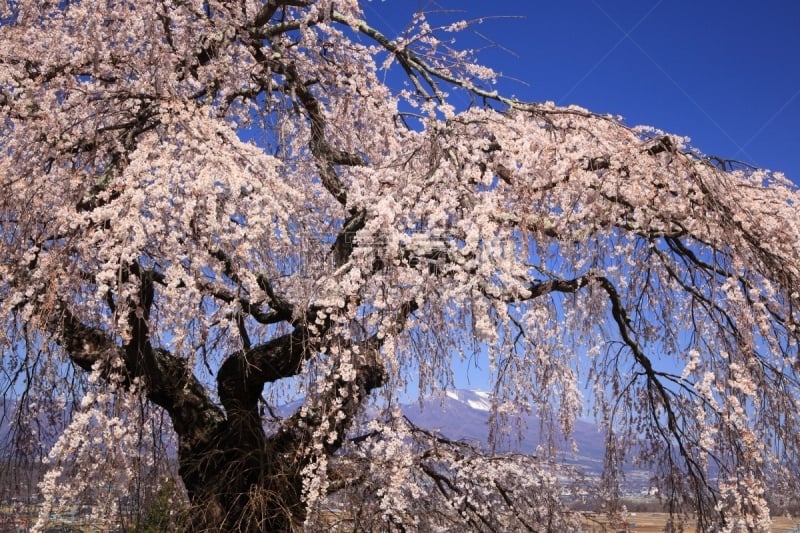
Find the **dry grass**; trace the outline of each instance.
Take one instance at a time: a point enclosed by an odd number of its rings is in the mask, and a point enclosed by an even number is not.
[[[664,513],[641,513],[637,512],[629,515],[628,521],[630,526],[628,530],[632,533],[660,533],[665,525],[668,515]],[[800,518],[775,517],[773,520],[772,533],[786,533],[794,530],[800,526]],[[588,532],[615,532],[625,530],[621,527],[610,527],[609,523],[601,521],[585,520]],[[686,527],[686,531],[690,532],[694,531],[694,524],[690,522]]]

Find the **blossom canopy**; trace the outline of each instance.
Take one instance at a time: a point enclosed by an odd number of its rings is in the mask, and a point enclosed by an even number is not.
[[[83,479],[133,480],[140,449],[158,447],[159,438],[134,438],[164,415],[178,440],[180,475],[190,503],[204,510],[192,528],[284,530],[330,519],[324,508],[346,500],[374,506],[375,528],[449,528],[459,522],[478,530],[567,530],[579,524],[558,494],[575,473],[543,456],[491,456],[419,429],[394,415],[391,407],[410,382],[424,394],[450,385],[455,361],[485,356],[493,388],[492,411],[495,432],[517,413],[533,408],[551,433],[567,435],[588,404],[605,430],[608,460],[599,493],[614,502],[621,467],[632,458],[649,467],[671,513],[694,512],[705,530],[768,529],[768,491],[798,491],[800,442],[799,363],[800,218],[797,188],[779,174],[705,157],[676,136],[582,109],[507,99],[492,89],[494,73],[448,42],[466,23],[433,28],[419,13],[404,34],[390,39],[370,25],[356,0],[304,0],[43,2],[0,2],[0,379],[7,395],[18,395],[16,446],[30,451],[46,443],[41,417],[74,409],[70,422],[48,452],[53,467],[41,486],[49,506],[93,488],[67,475],[67,468],[85,468]],[[304,396],[303,406],[284,416],[271,415],[276,391],[289,380]],[[371,397],[387,411],[369,423],[356,422]],[[470,95],[472,106],[456,109],[448,92]],[[404,75],[402,84],[385,84],[386,70]]]

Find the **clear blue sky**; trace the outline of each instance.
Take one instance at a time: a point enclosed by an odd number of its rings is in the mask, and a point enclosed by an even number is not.
[[[364,3],[366,18],[392,37],[402,32],[414,10],[440,11],[433,20],[438,21],[498,16],[521,17],[489,19],[458,39],[466,46],[485,46],[479,55],[481,62],[505,74],[500,90],[525,100],[577,104],[597,112],[622,115],[628,124],[646,124],[692,138],[692,144],[706,153],[745,161],[774,170],[779,170],[800,184],[800,1],[790,0],[549,0],[511,0],[490,2],[473,0],[374,0]]]

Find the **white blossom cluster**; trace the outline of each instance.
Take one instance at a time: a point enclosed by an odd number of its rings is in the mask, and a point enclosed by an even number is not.
[[[46,531],[51,519],[84,507],[91,509],[90,523],[97,527],[113,528],[120,521],[118,502],[130,497],[129,490],[137,482],[143,482],[142,474],[154,466],[152,434],[140,432],[144,422],[138,399],[133,395],[118,392],[113,396],[107,392],[87,392],[78,411],[73,414],[71,422],[50,450],[45,462],[49,467],[39,487],[43,497],[43,504],[33,531]]]
[[[360,482],[337,493],[321,505],[327,509],[357,506],[366,510],[358,525],[366,529],[399,530],[449,531],[454,523],[463,523],[473,531],[509,530],[554,531],[581,531],[580,514],[569,511],[561,501],[559,492],[565,489],[558,479],[569,475],[569,469],[525,455],[501,454],[489,457],[467,444],[450,441],[443,437],[412,426],[396,412],[387,423],[371,423],[369,438],[360,442],[334,462],[334,467],[359,470]]]

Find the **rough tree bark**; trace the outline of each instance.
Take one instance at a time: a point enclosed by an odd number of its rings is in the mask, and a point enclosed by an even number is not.
[[[361,343],[365,356],[356,367],[357,377],[353,382],[334,381],[329,394],[316,402],[319,412],[292,415],[281,422],[280,428],[270,435],[266,434],[259,405],[264,384],[298,374],[307,358],[318,351],[330,321],[325,321],[311,333],[305,321],[316,318],[317,311],[313,309],[293,325],[293,330],[266,343],[230,355],[217,373],[217,388],[222,410],[209,398],[204,386],[187,369],[184,361],[152,346],[147,324],[159,275],[133,264],[128,274],[138,278],[141,290],[128,318],[131,328],[131,341],[120,347],[101,330],[81,323],[68,309],[60,308],[53,316],[53,327],[59,341],[76,365],[90,372],[105,364],[113,351],[125,363],[123,368],[108,369],[103,376],[121,386],[137,382],[143,385],[148,399],[168,412],[179,440],[180,474],[193,506],[192,530],[249,531],[288,531],[301,527],[305,518],[305,508],[302,498],[302,472],[308,461],[313,429],[319,426],[322,417],[330,417],[329,428],[340,436],[325,443],[324,453],[330,456],[341,446],[347,428],[370,392],[384,383],[385,371],[377,355],[382,342],[372,337]],[[403,308],[398,325],[417,307],[415,302]],[[291,317],[293,312],[283,303],[274,306]]]

